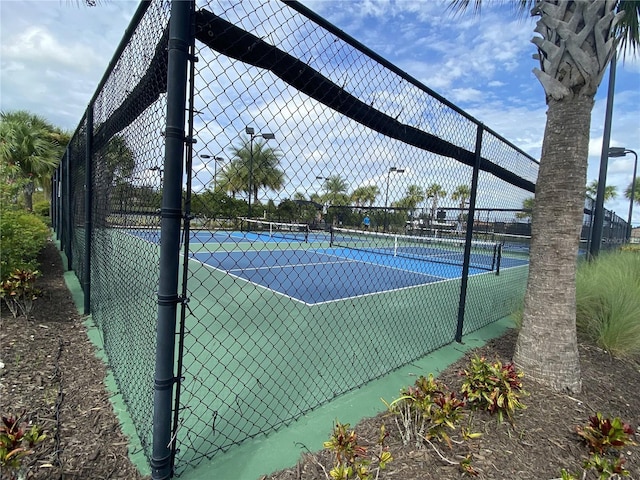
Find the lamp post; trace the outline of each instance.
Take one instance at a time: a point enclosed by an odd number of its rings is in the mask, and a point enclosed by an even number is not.
[[[255,133],[255,128],[247,126],[245,128],[245,133],[250,136],[250,153],[249,166],[248,187],[249,191],[248,208],[248,218],[250,219],[252,216],[251,202],[252,192],[253,159],[253,142],[255,137],[261,137],[265,140],[275,139],[275,135],[272,133]]]
[[[631,224],[632,220],[633,207],[635,191],[635,184],[637,172],[638,156],[636,152],[630,149],[623,147],[610,147],[608,151],[608,157],[622,157],[629,153],[633,154],[635,158],[632,181],[631,185],[630,202],[628,216],[628,220],[627,241],[630,241],[631,234],[632,228]]]
[[[203,159],[213,159],[214,161],[214,174],[213,179],[214,187],[215,189],[215,182],[217,178],[217,162],[221,161],[225,161],[223,157],[219,157],[217,156],[213,157],[210,155],[206,154],[202,154],[198,156]]]
[[[386,233],[388,226],[388,207],[389,191],[390,177],[391,173],[400,173],[398,174],[404,173],[404,169],[399,169],[396,167],[390,167],[387,173],[386,191],[385,198],[385,219],[384,230]]]
[[[163,188],[162,187],[162,175],[164,171],[161,167],[157,166],[155,166],[148,169],[150,171],[157,171],[159,176],[159,189]]]

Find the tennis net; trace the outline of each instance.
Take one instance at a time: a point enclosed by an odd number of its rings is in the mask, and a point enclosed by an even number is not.
[[[279,238],[304,242],[308,242],[309,238],[309,228],[308,224],[298,223],[294,223],[274,222],[254,219],[242,218],[243,231],[251,232],[261,236],[267,236],[270,238]]]
[[[331,231],[331,246],[359,250],[376,254],[380,254],[459,266],[463,266],[464,262],[465,240],[453,238],[426,237],[363,231],[333,227]],[[499,272],[501,253],[501,247],[498,242],[478,241],[472,241],[469,265],[474,268]]]

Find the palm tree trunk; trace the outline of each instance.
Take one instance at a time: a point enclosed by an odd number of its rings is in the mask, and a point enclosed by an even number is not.
[[[513,361],[528,376],[557,390],[568,390],[575,393],[581,390],[580,364],[577,350],[575,288],[576,266],[583,215],[591,113],[594,102],[593,97],[576,96],[558,101],[550,99],[548,105],[547,120],[535,197],[536,207],[533,212],[532,225],[531,256],[522,327],[518,339]]]
[[[33,194],[35,190],[35,185],[33,180],[29,180],[24,189],[24,193],[25,209],[30,212],[33,210]]]

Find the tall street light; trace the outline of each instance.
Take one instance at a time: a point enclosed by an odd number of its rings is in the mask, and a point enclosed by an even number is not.
[[[631,188],[630,201],[628,217],[628,222],[627,241],[630,240],[632,228],[631,224],[632,220],[633,207],[635,190],[635,184],[637,172],[638,156],[636,152],[630,149],[623,147],[610,147],[608,151],[608,157],[623,157],[627,155],[625,154],[631,153],[634,155],[635,159]]]
[[[386,190],[385,199],[385,221],[384,230],[386,233],[388,226],[388,207],[389,191],[390,177],[391,173],[397,173],[402,174],[406,170],[402,169],[398,169],[397,167],[390,167],[387,174]]]
[[[214,161],[214,174],[213,179],[214,189],[215,187],[215,182],[217,178],[217,163],[225,160],[224,159],[223,157],[219,157],[217,156],[213,157],[210,155],[206,154],[202,154],[198,156],[203,159],[213,159]]]
[[[245,133],[250,136],[250,153],[249,168],[248,187],[249,191],[248,212],[248,219],[252,218],[251,199],[252,195],[252,191],[253,159],[253,142],[255,137],[261,137],[265,140],[275,139],[275,135],[272,133],[255,133],[255,128],[247,126],[245,128]]]

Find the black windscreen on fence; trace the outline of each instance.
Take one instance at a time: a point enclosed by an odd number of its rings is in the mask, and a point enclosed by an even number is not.
[[[295,2],[200,1],[194,5],[186,37],[180,39],[168,1],[142,2],[54,177],[53,206],[55,229],[88,297],[87,308],[102,335],[109,362],[147,458],[153,466],[167,461],[162,449],[170,449],[173,473],[177,475],[252,437],[274,431],[335,398],[519,309],[527,280],[531,214],[538,162],[409,76]],[[174,351],[156,351],[156,334],[166,328],[158,309],[178,303]],[[605,215],[605,237],[609,245],[624,237],[627,225],[611,213]],[[180,271],[179,292],[167,297],[158,287],[167,271]],[[167,265],[161,246],[180,245],[179,265]],[[593,206],[587,198],[582,250],[587,252]],[[172,89],[187,85],[187,105],[169,105]],[[186,112],[184,134],[167,120],[170,109]],[[184,159],[164,158],[175,139],[183,144]],[[170,385],[157,377],[162,361],[176,372]],[[174,411],[159,411],[163,390],[175,401]],[[181,205],[171,205],[167,191],[182,191]],[[167,224],[181,221],[180,238],[172,238]],[[165,174],[183,160],[183,177]],[[183,54],[186,67],[182,70],[173,62]]]

